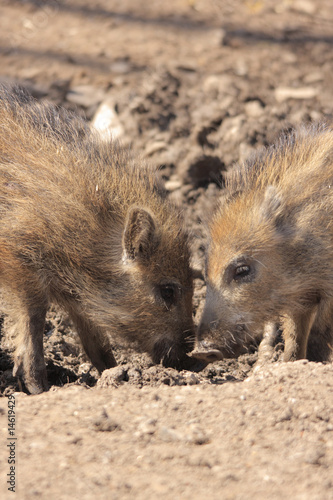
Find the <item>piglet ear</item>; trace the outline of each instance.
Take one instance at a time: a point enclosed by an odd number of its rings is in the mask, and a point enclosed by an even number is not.
[[[295,233],[295,227],[290,222],[290,215],[286,209],[283,198],[278,192],[276,188],[270,185],[266,189],[263,202],[260,208],[261,216],[263,220],[272,224],[276,231],[276,235],[283,238],[287,237],[290,239]]]
[[[144,209],[136,207],[131,207],[128,212],[123,233],[123,256],[125,260],[138,261],[148,261],[155,251],[158,244],[157,226],[153,216],[149,212]]]
[[[266,189],[263,202],[261,206],[261,214],[264,219],[274,221],[281,213],[282,198],[281,197],[274,186],[269,185]]]

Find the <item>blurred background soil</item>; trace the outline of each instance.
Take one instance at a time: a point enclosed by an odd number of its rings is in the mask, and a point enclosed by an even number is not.
[[[152,1],[0,0],[0,82],[19,83],[27,87],[35,97],[72,109],[100,129],[106,124],[118,138],[150,162],[159,166],[171,199],[183,210],[192,236],[193,265],[202,270],[206,243],[205,223],[223,186],[224,175],[231,167],[296,124],[320,120],[333,121],[333,9],[332,0],[186,0]],[[230,499],[333,499],[333,364],[299,362],[284,364],[279,361],[281,346],[277,345],[275,364],[258,369],[256,346],[249,346],[249,354],[212,364],[199,373],[172,370],[153,365],[147,356],[115,345],[115,353],[119,366],[104,373],[101,378],[83,354],[71,324],[61,310],[50,309],[45,332],[45,353],[51,391],[35,397],[15,392],[18,436],[17,498],[151,499],[162,498],[198,499],[204,497]],[[12,376],[11,341],[2,336],[0,356],[0,390],[5,397],[19,389]],[[7,451],[5,443],[0,448],[2,498],[13,498],[6,485]],[[205,291],[204,281],[197,279],[193,313],[197,322],[201,314]],[[0,399],[2,444],[7,438],[7,397]]]

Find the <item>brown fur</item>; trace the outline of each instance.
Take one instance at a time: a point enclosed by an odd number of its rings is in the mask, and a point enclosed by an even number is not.
[[[333,130],[324,125],[307,127],[301,127],[283,138],[275,145],[257,154],[249,161],[234,170],[227,183],[227,190],[210,224],[210,242],[207,260],[207,298],[198,334],[198,345],[226,355],[238,355],[250,341],[261,337],[266,325],[281,322],[285,343],[284,360],[307,357],[308,338],[310,334],[311,358],[325,360],[332,359],[333,332]]]
[[[16,333],[16,344],[14,373],[21,376],[29,392],[40,392],[47,387],[42,341],[45,314],[50,302],[56,302],[67,310],[76,326],[84,348],[94,365],[101,371],[116,364],[112,352],[108,333],[114,338],[136,343],[151,354],[154,361],[173,366],[181,365],[191,347],[192,323],[192,281],[187,240],[180,217],[162,196],[156,172],[130,155],[128,151],[116,143],[105,143],[92,133],[84,121],[48,104],[39,104],[21,89],[0,87],[0,282],[6,305]]]

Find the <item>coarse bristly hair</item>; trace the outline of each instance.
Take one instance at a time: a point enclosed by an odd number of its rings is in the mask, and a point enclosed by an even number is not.
[[[303,357],[309,332],[322,335],[332,343],[333,291],[333,129],[327,124],[320,123],[307,126],[301,126],[281,137],[276,144],[255,154],[247,161],[233,169],[226,181],[226,190],[210,223],[210,242],[207,260],[207,282],[211,285],[200,330],[202,334],[214,338],[214,345],[226,335],[240,337],[243,342],[246,331],[253,336],[255,332],[262,331],[265,323],[269,321],[279,321],[288,323],[284,333],[286,344],[291,344],[291,337],[296,341],[284,358]]]
[[[189,265],[188,240],[180,214],[166,199],[156,170],[134,156],[119,143],[102,141],[96,132],[92,131],[83,119],[48,103],[39,103],[21,88],[0,86],[0,93],[0,279],[8,312],[13,318],[17,341],[14,372],[22,376],[30,392],[38,392],[46,388],[40,333],[48,303],[54,301],[65,307],[76,325],[86,352],[99,370],[115,364],[107,334],[139,344],[141,348],[150,352],[155,361],[164,360],[176,366],[190,348],[188,338],[192,333],[192,311],[191,307],[192,277]]]
[[[312,234],[328,240],[326,244],[332,239],[328,236],[332,223],[328,213],[332,213],[333,203],[333,131],[326,125],[320,124],[307,127],[303,126],[282,137],[275,145],[261,151],[247,162],[235,169],[227,180],[226,189],[230,196],[226,203],[222,203],[216,212],[211,225],[212,239],[218,241],[230,234],[236,247],[260,250],[261,241],[265,251],[270,243],[274,245],[281,232],[289,235],[288,242],[292,236],[299,238],[301,234],[308,237]],[[313,220],[318,221],[314,227]]]

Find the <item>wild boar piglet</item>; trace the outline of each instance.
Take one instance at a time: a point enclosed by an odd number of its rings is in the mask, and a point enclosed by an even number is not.
[[[327,360],[332,357],[333,333],[333,129],[324,124],[307,126],[302,126],[281,137],[276,144],[255,154],[252,158],[232,170],[226,184],[226,190],[210,223],[206,268],[207,290],[205,306],[198,330],[196,346],[192,356],[211,361],[244,353],[248,344],[264,335],[273,338],[278,325],[282,327],[285,345],[284,360],[306,358],[309,338],[316,352],[311,355],[319,360]]]
[[[14,374],[20,377],[30,393],[38,393],[48,388],[43,351],[43,332],[46,312],[50,303],[57,303],[66,310],[74,323],[86,353],[99,371],[117,365],[110,346],[113,341],[125,341],[149,353],[156,364],[161,361],[167,366],[180,367],[189,360],[186,353],[192,349],[193,330],[192,311],[192,274],[189,263],[188,240],[180,214],[166,199],[156,171],[145,164],[116,142],[103,142],[88,126],[84,120],[50,104],[38,103],[22,88],[1,86],[0,92],[0,286],[6,313],[12,325],[16,346],[14,354]]]

